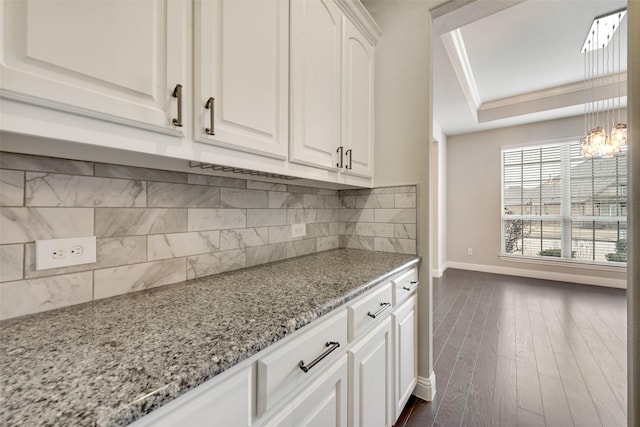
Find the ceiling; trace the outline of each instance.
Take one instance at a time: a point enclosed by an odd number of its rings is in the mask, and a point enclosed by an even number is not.
[[[583,114],[585,96],[591,96],[593,91],[587,92],[584,81],[584,61],[581,49],[594,17],[626,7],[626,0],[479,0],[460,2],[451,12],[451,1],[432,11],[436,35],[433,46],[434,86],[433,93],[434,119],[446,135],[452,135]],[[622,107],[626,106],[626,46],[627,16],[620,27],[622,56],[620,68],[623,72],[607,82],[609,86],[600,93],[617,94],[622,87]]]

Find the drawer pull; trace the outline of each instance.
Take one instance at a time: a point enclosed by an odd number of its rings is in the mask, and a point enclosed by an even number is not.
[[[413,286],[407,287],[409,286],[404,286],[401,288],[407,291],[412,291],[421,283],[418,281],[412,281],[409,283]]]
[[[387,303],[383,302],[384,303],[380,303],[380,309],[374,313],[369,312],[366,314],[370,317],[375,319],[378,316],[386,310],[391,307],[391,303]]]
[[[182,84],[177,84],[174,89],[172,95],[175,98],[177,98],[177,117],[172,120],[173,125],[177,127],[183,127],[182,120]]]
[[[205,133],[209,135],[215,135],[214,121],[214,117],[215,99],[216,98],[210,97],[207,101],[205,105],[205,109],[208,109],[210,113],[210,128],[205,128]]]
[[[343,168],[343,146],[341,146],[337,148],[336,153],[340,154],[339,155],[339,161],[340,162],[336,163],[336,167],[341,168],[339,169]]]
[[[299,363],[299,367],[301,368],[303,372],[307,372],[317,364],[340,346],[340,342],[334,342],[330,341],[326,343],[326,347],[330,347],[324,352],[310,363],[309,365],[305,366],[304,361],[301,360]]]

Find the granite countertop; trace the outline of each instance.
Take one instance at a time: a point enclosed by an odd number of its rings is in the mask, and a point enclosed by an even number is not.
[[[394,270],[417,263],[417,256],[346,249],[339,249],[230,272],[43,313],[0,322],[0,426],[117,426],[126,425],[229,368],[369,289]]]

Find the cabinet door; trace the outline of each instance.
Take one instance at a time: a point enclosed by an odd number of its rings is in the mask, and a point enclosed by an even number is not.
[[[290,161],[337,171],[336,163],[340,161],[335,150],[340,146],[341,86],[341,22],[343,14],[333,0],[297,0],[291,2],[291,101],[290,112],[291,130]]]
[[[417,381],[417,321],[416,308],[417,296],[414,294],[409,300],[395,311],[392,315],[394,326],[395,375],[394,398],[395,407],[394,410],[394,422],[397,420],[413,391]]]
[[[265,425],[271,427],[347,427],[347,382],[348,372],[346,354],[341,359],[325,370],[321,376],[311,383],[274,417]]]
[[[374,48],[358,30],[350,20],[345,17],[344,21],[343,54],[343,105],[342,140],[345,151],[345,167],[342,172],[369,178],[373,176],[374,128]]]
[[[194,119],[196,140],[278,158],[286,158],[288,143],[288,2],[284,0],[203,0],[195,2],[194,15],[195,37],[194,61],[195,91]],[[210,109],[204,108],[211,97]]]
[[[391,324],[391,317],[387,318],[349,351],[350,367],[350,418],[349,426],[354,427],[391,427],[392,397],[392,368],[391,359],[392,355]]]
[[[141,1],[71,0],[48,1],[38,0],[0,2],[2,10],[1,93],[3,97],[82,115],[176,135],[180,135],[183,128],[173,126],[172,119],[177,116],[178,100],[171,95],[177,84],[186,85],[187,13],[188,3],[168,0]]]

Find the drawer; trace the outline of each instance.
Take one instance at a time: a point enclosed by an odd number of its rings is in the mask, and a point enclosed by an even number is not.
[[[391,312],[392,304],[392,283],[388,282],[379,289],[359,300],[348,307],[349,325],[349,342],[360,336],[365,331],[378,324],[380,319],[384,317]]]
[[[147,415],[133,423],[130,427],[153,427],[210,426],[213,420],[219,425],[245,427],[251,425],[253,406],[253,394],[254,372],[253,367],[250,366],[239,370],[235,367],[224,373],[208,381]]]
[[[343,310],[338,314],[332,316],[326,320],[320,320],[319,324],[306,331],[298,337],[258,360],[257,365],[257,415],[259,416],[273,408],[287,395],[319,373],[325,370],[338,355],[344,354],[347,343],[347,313]],[[309,367],[307,373],[300,367],[301,362],[305,367]],[[315,361],[314,367],[309,366]],[[338,343],[338,345],[328,343]]]
[[[394,295],[394,305],[400,304],[409,298],[413,294],[416,292],[419,285],[417,268],[412,268],[412,269],[399,275],[393,279]]]

